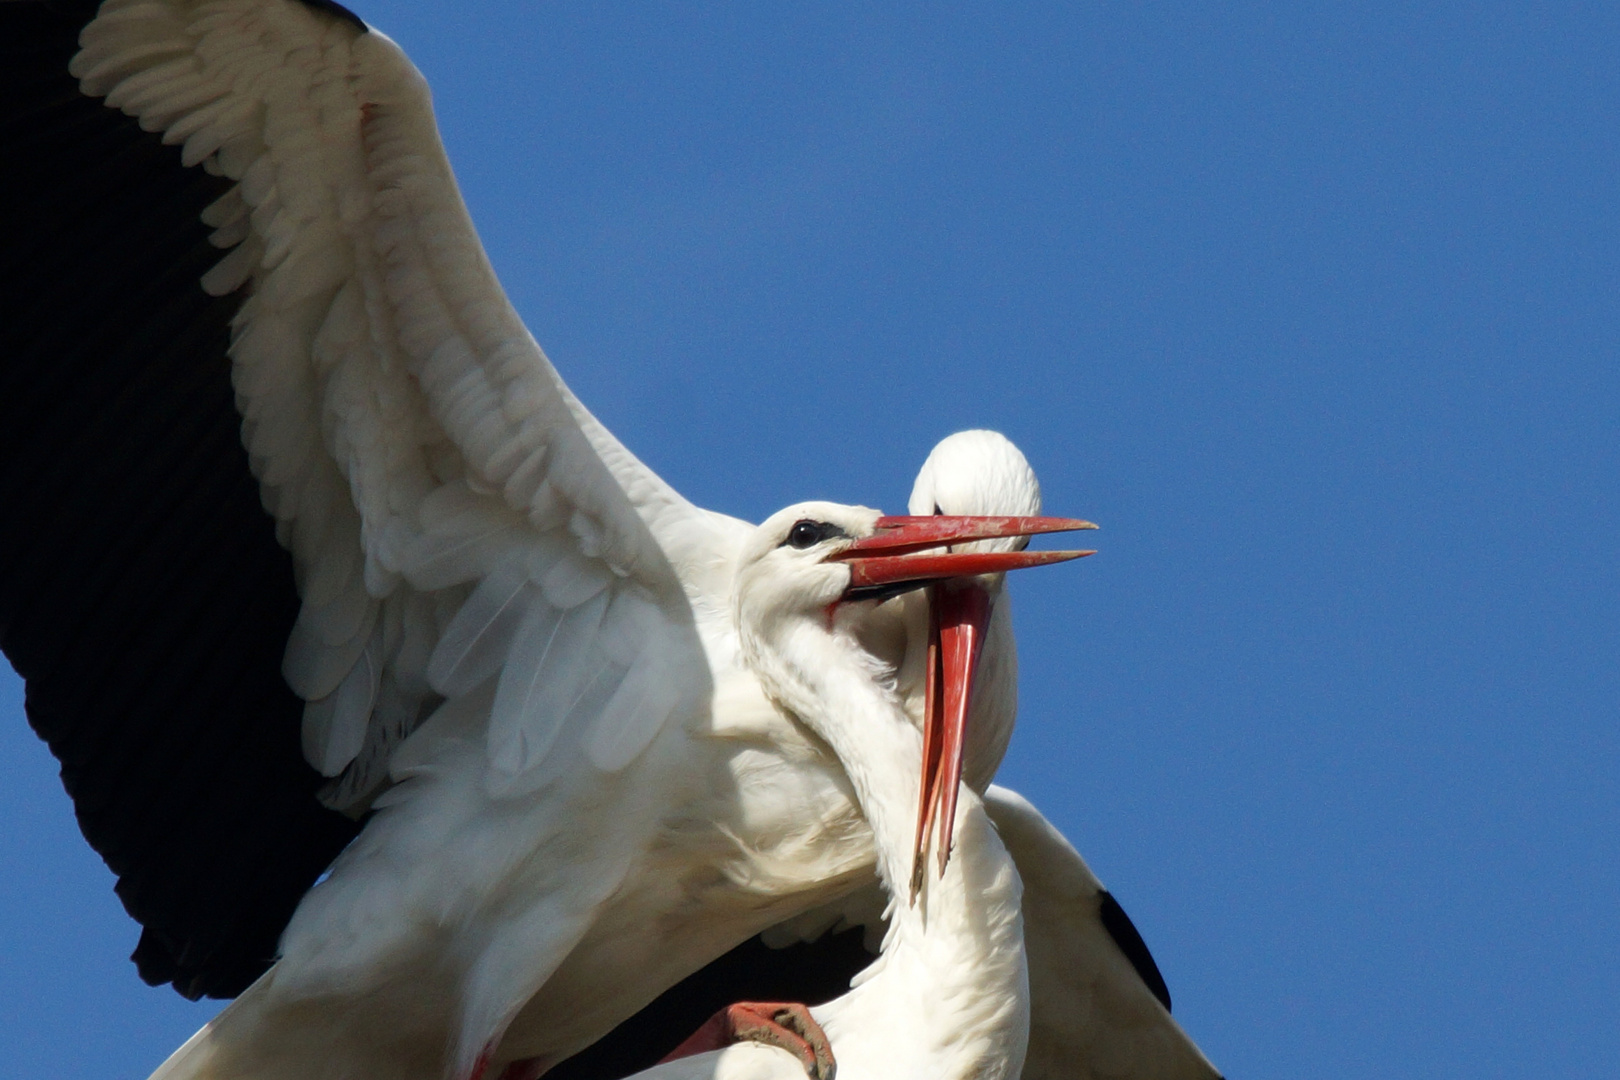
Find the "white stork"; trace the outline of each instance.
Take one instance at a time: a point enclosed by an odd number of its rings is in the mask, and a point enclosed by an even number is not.
[[[1218,1080],[1219,1073],[1170,1015],[1169,990],[1144,941],[1119,903],[1107,892],[1071,844],[1021,795],[990,783],[981,763],[1001,761],[1017,714],[1017,664],[1009,601],[999,574],[948,582],[928,590],[929,599],[943,595],[945,604],[920,604],[921,594],[907,594],[913,643],[923,639],[922,625],[970,635],[962,662],[975,665],[951,683],[972,686],[965,736],[969,784],[984,793],[985,808],[1016,863],[1024,882],[1023,905],[1033,1019],[1023,1080]],[[994,431],[964,431],[937,443],[919,474],[907,505],[913,515],[1039,515],[1042,503],[1039,483],[1024,454],[1009,440]],[[966,550],[1021,550],[1027,538],[1010,537],[967,544]],[[860,911],[860,897],[844,902]],[[924,651],[912,644],[911,658]]]
[[[438,139],[423,79],[390,41],[326,0],[70,0],[3,5],[8,157],[19,184],[5,254],[30,270],[6,296],[3,479],[10,512],[1,525],[0,643],[28,683],[30,719],[56,752],[87,836],[120,876],[119,893],[146,929],[135,956],[143,976],[193,995],[246,992],[159,1071],[165,1077],[469,1076],[508,1068],[531,1073],[567,1057],[679,978],[759,929],[848,888],[871,862],[871,837],[843,774],[819,742],[763,694],[731,624],[732,570],[754,527],[694,508],[631,456],[570,394],[506,301],[469,223]],[[883,530],[897,548],[1004,534],[939,520]]]

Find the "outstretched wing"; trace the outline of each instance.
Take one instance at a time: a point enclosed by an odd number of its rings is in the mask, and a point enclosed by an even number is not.
[[[683,585],[653,530],[694,548],[728,523],[690,507],[618,445],[570,395],[502,293],[469,220],[439,142],[424,81],[394,44],[333,3],[289,0],[110,0],[102,5],[4,3],[6,172],[33,190],[12,200],[0,380],[0,487],[9,501],[0,528],[0,642],[28,682],[30,719],[58,755],[87,836],[120,875],[120,895],[148,929],[137,954],[143,976],[193,994],[234,994],[265,966],[296,900],[354,831],[356,817],[387,782],[394,748],[445,699],[490,695],[483,790],[494,801],[532,793],[559,747],[606,774],[633,762],[673,712],[702,693],[702,658]]]
[[[1101,885],[1072,845],[1022,796],[993,784],[986,792],[985,805],[1024,882],[1023,907],[1031,993],[1031,1033],[1022,1080],[1218,1080],[1219,1074],[1169,1014],[1169,994],[1145,945],[1116,901]]]

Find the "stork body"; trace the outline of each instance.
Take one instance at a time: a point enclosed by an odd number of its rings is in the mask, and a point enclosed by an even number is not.
[[[988,611],[966,726],[967,783],[983,793],[986,810],[1015,861],[1024,882],[1023,908],[1030,966],[1032,1022],[1024,1080],[1216,1080],[1220,1074],[1170,1015],[1169,991],[1144,942],[1121,907],[1103,887],[1070,842],[1020,794],[988,783],[1009,742],[1018,710],[1016,644],[1004,578],[992,574],[955,587],[980,589]],[[936,445],[918,475],[908,503],[911,514],[980,515],[1039,515],[1042,503],[1038,478],[1020,450],[997,431],[970,430],[953,434]],[[928,605],[938,602],[937,590],[904,596],[909,632],[904,685],[914,710],[918,709]],[[980,541],[981,548],[1008,550],[1024,541],[1010,538]]]
[[[591,789],[559,811],[553,805],[492,820],[467,777],[479,776],[483,719],[474,701],[466,713],[440,711],[405,750],[423,755],[445,786],[396,816],[391,798],[295,914],[276,965],[158,1071],[157,1077],[288,1078],[359,1070],[362,1077],[432,1078],[454,1069],[494,1076],[516,1061],[538,1070],[586,1046],[680,978],[760,929],[842,889],[868,865],[870,836],[840,774],[792,723],[760,700],[758,712],[724,712],[692,749],[677,734],[655,743],[622,784]],[[420,889],[428,902],[463,912],[459,925],[442,929],[420,907],[401,904],[395,890]],[[468,1020],[479,991],[505,1009]],[[444,1058],[458,1036],[477,1052],[456,1063]],[[565,814],[579,835],[558,837],[549,813]],[[558,933],[572,927],[576,935],[558,948]],[[465,952],[475,959],[471,968],[456,965]],[[481,962],[497,968],[487,983]]]

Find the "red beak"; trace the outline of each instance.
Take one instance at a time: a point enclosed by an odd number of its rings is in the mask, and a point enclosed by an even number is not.
[[[928,845],[937,825],[939,872],[943,873],[950,855],[958,793],[962,774],[966,718],[976,669],[991,615],[989,591],[973,579],[979,575],[1066,561],[1095,553],[1091,551],[942,552],[929,550],[955,543],[1095,528],[1091,523],[1074,519],[1027,517],[954,517],[939,515],[928,517],[880,517],[875,535],[855,542],[837,557],[850,563],[851,583],[844,600],[881,599],[927,585],[930,609],[924,720],[923,763],[911,889],[913,903],[923,883]]]
[[[843,601],[883,599],[944,580],[1000,572],[1066,561],[1095,553],[1090,551],[949,552],[948,544],[1097,528],[1094,524],[1076,519],[1033,517],[975,517],[938,515],[921,517],[884,517],[877,520],[877,533],[856,541],[836,557],[850,564],[851,582]]]
[[[991,615],[992,602],[988,590],[975,581],[957,581],[929,587],[929,636],[924,713],[924,767],[920,795],[910,894],[914,903],[925,876],[926,854],[932,832],[937,828],[939,836],[937,851],[939,873],[943,876],[952,847],[955,813],[963,766],[967,713],[977,668]]]
[[[985,539],[1029,536],[1060,532],[1097,529],[1093,523],[1077,519],[1046,517],[932,515],[928,516],[883,516],[875,522],[876,534],[856,541],[848,551],[860,553],[882,551],[891,554],[901,554],[928,548]]]

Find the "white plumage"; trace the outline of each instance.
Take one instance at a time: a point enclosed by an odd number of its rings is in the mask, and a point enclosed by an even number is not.
[[[911,514],[1036,516],[1042,512],[1042,493],[1037,477],[1024,455],[1012,441],[995,431],[968,430],[945,437],[933,448],[915,480],[907,505]],[[975,584],[985,592],[990,614],[975,677],[966,732],[965,775],[970,786],[981,793],[988,786],[1008,747],[1017,713],[1017,656],[1013,633],[1011,602],[1001,576],[986,576]],[[907,654],[900,673],[910,707],[920,717],[923,705],[923,663],[931,598],[922,594],[911,594],[901,599],[907,610]],[[1003,551],[1023,547],[1028,538],[998,538],[963,546],[974,550]]]
[[[1020,877],[976,795],[968,790],[959,805],[957,851],[943,874],[912,904],[905,900],[912,868],[914,817],[924,759],[918,728],[858,640],[853,620],[825,618],[827,595],[842,591],[838,565],[824,563],[825,548],[796,552],[772,542],[801,516],[836,522],[858,537],[872,514],[812,504],[785,511],[766,523],[739,569],[738,600],[744,646],[771,695],[784,701],[833,747],[847,770],[875,834],[880,882],[889,896],[889,925],[881,956],[847,994],[813,1010],[837,1057],[837,1075],[845,1080],[999,1080],[1019,1077],[1028,1035],[1028,987],[1019,902]],[[714,1080],[743,1076],[769,1080],[798,1080],[806,1067],[785,1051],[762,1052],[745,1044],[638,1073],[638,1080]]]
[[[165,1068],[164,1075],[426,1074],[448,1043],[452,1071],[469,1074],[576,949],[600,947],[592,928],[640,923],[639,907],[704,909],[706,889],[731,889],[765,926],[774,882],[726,883],[723,869],[756,847],[799,846],[803,822],[842,824],[847,851],[771,862],[832,886],[864,857],[865,838],[833,775],[779,796],[781,820],[728,821],[709,812],[719,771],[734,785],[777,763],[739,760],[754,745],[817,756],[759,696],[715,686],[741,671],[726,627],[696,625],[692,610],[725,610],[713,580],[682,579],[672,564],[724,563],[749,527],[691,508],[650,475],[573,401],[504,297],[472,231],[436,134],[424,82],[391,41],[291,2],[110,2],[85,31],[72,68],[82,87],[184,147],[184,159],[238,182],[206,215],[227,254],[202,283],[216,295],[247,285],[230,352],[245,442],[280,537],[294,555],[303,606],[285,655],[284,676],[305,701],[305,755],[334,781],[326,797],[337,807],[363,807],[389,783],[366,830],[301,906],[283,938],[281,963]],[[577,1026],[536,1024],[495,1057],[566,1056],[750,926],[745,922],[713,941],[691,934],[693,954],[627,966],[647,974],[645,990],[626,985],[596,1012],[576,1004]],[[660,844],[708,845],[716,883],[684,882],[678,868],[653,873]],[[718,724],[708,705],[717,689],[738,721]],[[559,994],[590,1002],[593,974]],[[692,819],[710,826],[699,838],[682,836]],[[636,891],[649,874],[668,888]]]
[[[373,816],[287,925],[278,964],[158,1071],[161,1077],[426,1077],[540,1069],[587,1044],[687,972],[751,934],[851,889],[871,873],[872,835],[848,778],[820,741],[764,690],[732,618],[732,575],[755,528],[691,506],[634,458],[569,392],[507,302],[477,240],[439,142],[424,81],[391,41],[327,10],[287,0],[109,0],[83,32],[71,69],[84,93],[124,112],[232,187],[202,214],[222,257],[200,280],[208,294],[244,297],[231,326],[230,364],[243,440],[278,539],[292,556],[301,606],[281,670],[303,703],[303,756],[329,781],[321,796],[330,807]],[[916,623],[927,611],[910,600],[872,618],[863,635],[889,641],[907,703],[920,715]],[[998,600],[982,666],[988,698],[1005,702],[1015,679],[1005,605]],[[988,782],[1012,721],[1006,706],[968,751],[976,784]]]
[[[82,87],[182,147],[184,160],[237,182],[205,215],[226,255],[202,282],[215,295],[246,288],[229,349],[245,443],[280,538],[293,555],[303,607],[285,651],[284,677],[305,702],[305,755],[331,782],[328,803],[375,814],[286,927],[279,964],[159,1071],[164,1077],[465,1076],[522,1059],[537,1068],[581,1048],[688,970],[783,916],[844,889],[871,857],[869,835],[836,764],[758,689],[728,621],[729,566],[751,527],[692,508],[647,471],[570,396],[504,297],[470,224],[437,137],[424,81],[389,39],[295,3],[254,0],[111,0],[84,32],[71,68]]]
[[[983,793],[983,805],[1022,876],[1024,933],[1027,944],[1032,1022],[1023,1080],[1215,1080],[1219,1075],[1134,968],[1100,917],[1107,893],[1075,849],[1022,795],[989,783],[1010,739],[1017,713],[1017,659],[1010,604],[1001,575],[978,579],[990,598],[990,617],[969,707],[964,776],[968,787]],[[1042,512],[1041,491],[1036,474],[1021,451],[999,432],[975,430],[951,434],[933,449],[916,479],[908,506],[913,514],[1034,516]],[[830,928],[874,924],[883,907],[881,884],[874,883],[821,909],[813,910],[770,932],[778,946],[818,936]],[[914,592],[893,602],[903,606],[906,638],[898,685],[911,715],[921,717],[929,598]],[[1006,537],[956,547],[1009,551],[1025,541]]]

